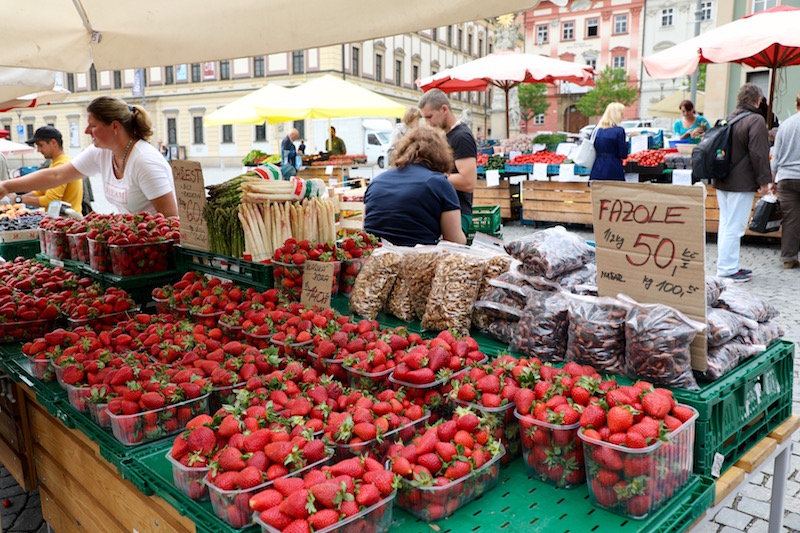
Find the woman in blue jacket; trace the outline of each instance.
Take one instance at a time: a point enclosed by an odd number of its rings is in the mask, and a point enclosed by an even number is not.
[[[590,180],[607,180],[624,181],[624,170],[622,162],[628,155],[628,149],[624,130],[620,125],[624,108],[623,104],[616,102],[611,102],[606,108],[604,113],[597,126],[594,142],[596,153],[596,158],[591,170]]]

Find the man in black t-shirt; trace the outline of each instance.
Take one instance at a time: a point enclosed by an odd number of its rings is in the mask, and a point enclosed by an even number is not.
[[[424,94],[420,100],[418,106],[428,125],[442,129],[446,132],[447,140],[454,153],[455,165],[453,172],[447,175],[448,181],[455,187],[460,203],[462,228],[466,236],[471,226],[473,194],[477,181],[477,147],[475,139],[469,127],[457,120],[451,109],[449,100],[443,91],[436,89],[432,89]]]

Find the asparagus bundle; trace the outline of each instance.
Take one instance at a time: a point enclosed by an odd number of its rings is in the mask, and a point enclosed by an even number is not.
[[[244,231],[238,216],[238,212],[241,201],[241,184],[243,176],[239,176],[221,184],[207,187],[209,195],[204,214],[208,229],[210,251],[234,257],[242,257],[245,247]]]

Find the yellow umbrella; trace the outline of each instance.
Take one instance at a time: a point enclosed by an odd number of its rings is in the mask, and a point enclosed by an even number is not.
[[[323,75],[292,89],[282,101],[273,105],[255,105],[263,120],[274,122],[282,122],[310,118],[331,118],[375,116],[386,117],[402,117],[407,107],[372,91],[330,75]]]
[[[287,88],[273,84],[269,84],[222,107],[205,117],[205,123],[210,126],[233,124],[261,124],[265,121],[265,117],[255,109],[257,105],[276,105],[284,100],[291,90]],[[274,124],[277,121],[269,121]]]

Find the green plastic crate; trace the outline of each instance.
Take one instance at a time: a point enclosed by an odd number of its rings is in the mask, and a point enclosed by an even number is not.
[[[0,243],[0,257],[1,257],[7,260],[13,260],[17,257],[22,257],[26,259],[33,259],[40,251],[40,241],[37,239],[21,241]]]
[[[177,270],[171,270],[157,273],[123,277],[107,273],[100,274],[100,281],[105,288],[111,287],[115,287],[123,289],[139,304],[144,308],[148,303],[152,301],[152,292],[154,288],[173,283],[179,279],[181,275]]]
[[[174,247],[176,258],[176,268],[180,274],[190,271],[198,271],[218,277],[228,279],[247,287],[252,287],[261,291],[270,289],[274,287],[272,268],[271,264],[250,261],[240,258],[236,258],[187,248],[177,245]]]
[[[84,269],[86,268],[86,264],[82,262],[70,260],[61,260],[52,258],[43,253],[37,253],[34,258],[39,262],[51,268],[57,267],[61,267],[80,275],[84,275]]]
[[[63,402],[67,402],[67,392],[55,381],[46,383],[39,380],[34,376],[30,368],[30,364],[26,356],[19,354],[14,357],[3,357],[0,361],[0,365],[7,375],[17,382],[25,383],[34,393],[37,401],[53,416],[58,419],[69,429],[75,428],[75,421],[63,407]]]
[[[700,391],[673,390],[675,399],[698,410],[699,416],[696,422],[695,455],[695,473],[710,476],[715,455],[720,452],[724,457],[722,472],[737,461],[744,453],[788,418],[792,411],[792,400],[794,343],[782,340],[775,343],[767,350],[717,381],[703,385]]]
[[[434,523],[439,533],[482,533],[543,532],[550,533],[583,532],[602,533],[606,532],[677,533],[685,530],[710,507],[715,490],[714,480],[704,476],[692,475],[687,484],[671,501],[652,515],[642,520],[629,519],[592,505],[589,499],[587,484],[568,490],[555,488],[545,483],[528,477],[521,463],[522,459],[517,459],[501,470],[499,486],[455,512],[451,517]],[[430,525],[413,517],[395,505],[391,533],[429,533],[433,530]]]
[[[501,208],[498,204],[494,206],[473,206],[472,211],[472,224],[470,229],[470,233],[479,232],[490,234],[494,234],[500,230],[502,221],[501,214]]]

